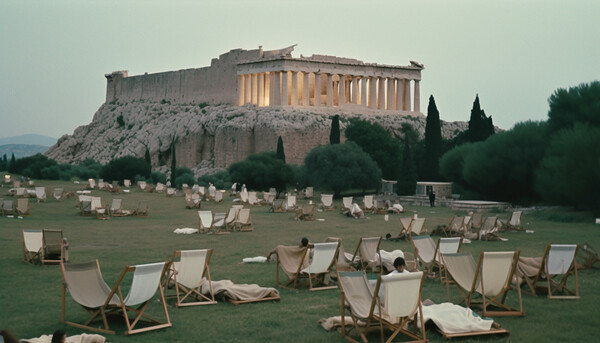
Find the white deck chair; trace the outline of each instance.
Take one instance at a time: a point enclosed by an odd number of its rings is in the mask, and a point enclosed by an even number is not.
[[[125,215],[123,211],[122,210],[122,199],[117,198],[113,198],[109,209],[109,214],[112,216],[121,216]]]
[[[438,240],[436,248],[436,263],[438,264],[439,270],[440,282],[445,283],[450,282],[442,258],[442,254],[447,254],[458,253],[462,245],[463,239],[462,237],[443,237]]]
[[[239,192],[240,200],[243,203],[248,203],[249,197],[249,193],[245,190],[243,190]]]
[[[131,185],[131,180],[129,179],[124,179],[124,187],[129,188]]]
[[[300,270],[298,278],[306,277],[309,282],[309,288],[311,291],[318,290],[334,289],[338,287],[336,285],[330,286],[325,283],[325,276],[330,273],[331,269],[335,264],[338,251],[339,243],[337,242],[331,242],[327,243],[315,243],[313,249],[313,255],[310,264],[307,268]],[[313,287],[313,280],[322,284],[324,286],[318,287]],[[293,285],[296,286],[296,281]]]
[[[509,220],[501,227],[505,230],[509,230],[520,231],[524,230],[524,229],[521,222],[522,211],[513,211]]]
[[[296,196],[294,195],[289,195],[286,197],[285,208],[286,206],[286,211],[294,211],[297,209],[296,200]]]
[[[304,197],[305,199],[309,199],[313,197],[314,189],[313,187],[306,187],[304,191]]]
[[[257,192],[253,191],[249,192],[248,193],[248,203],[251,205],[260,205],[260,202],[257,197]]]
[[[333,204],[333,194],[321,194],[321,198],[322,210],[325,211],[334,210],[335,208]]]
[[[168,197],[172,197],[176,195],[176,189],[171,187],[170,187],[166,189],[166,196]]]
[[[523,277],[534,296],[537,290],[537,284],[540,282],[545,282],[549,299],[580,299],[576,258],[579,246],[575,245],[549,244],[546,248],[544,255],[540,258],[535,259],[534,267],[538,271],[532,275],[525,275],[520,267],[519,270],[522,274],[518,277]],[[567,285],[568,279],[573,274],[575,279],[574,285]]]
[[[172,277],[175,283],[175,288],[177,301],[176,306],[178,307],[202,305],[216,304],[210,276],[209,264],[213,249],[204,249],[202,250],[189,250],[175,251],[172,256],[171,261],[171,269]],[[208,296],[204,295],[201,290],[204,283],[208,283],[210,292]],[[179,261],[175,260],[179,257]]]
[[[210,232],[213,228],[213,218],[212,211],[198,211],[199,223],[198,229],[199,233],[206,233]]]
[[[487,217],[483,222],[479,231],[479,240],[499,240],[500,238],[498,234],[499,229],[497,225],[498,220],[496,216]]]
[[[422,285],[425,275],[423,272],[415,272],[411,273],[393,274],[381,276],[380,289],[383,290],[384,296],[379,303],[379,311],[375,313],[375,318],[380,320],[382,326],[388,326],[393,332],[386,342],[391,342],[398,334],[402,334],[411,338],[410,342],[427,342],[421,299],[421,291]],[[413,323],[413,330],[408,329],[409,323]]]
[[[352,342],[360,343],[349,335],[354,328],[364,343],[368,342],[366,335],[371,331],[372,325],[376,321],[375,316],[379,314],[380,308],[377,303],[377,297],[373,294],[378,294],[380,285],[379,278],[374,291],[368,280],[364,271],[338,271],[338,279],[341,290],[341,332],[343,337]],[[346,308],[348,308],[352,326],[346,330]],[[383,326],[379,324],[381,337],[383,338]]]
[[[218,203],[223,201],[224,200],[224,196],[225,192],[224,190],[217,190],[215,193],[214,201]]]
[[[239,231],[253,231],[252,220],[251,221],[250,209],[243,209],[243,208],[239,210],[236,222],[236,229]]]
[[[368,212],[373,211],[374,207],[374,202],[373,195],[365,195],[363,199],[363,204],[366,212],[367,210]]]
[[[351,211],[353,202],[353,197],[343,197],[342,200],[342,207],[341,211],[344,212]]]
[[[155,263],[131,266],[125,267],[120,276],[116,284],[112,289],[102,309],[103,311],[110,310],[113,306],[111,303],[115,294],[118,298],[118,308],[122,313],[127,326],[126,335],[170,327],[172,326],[168,313],[163,290],[161,286],[162,280],[169,266],[164,262]],[[157,319],[149,316],[145,312],[158,290],[160,294],[159,300],[163,309],[165,320],[163,321]],[[127,295],[124,299],[121,292],[121,285],[127,273],[133,272],[133,278]],[[135,328],[139,322],[144,322],[150,325],[140,328]],[[128,312],[134,312],[136,316],[132,321],[129,317]]]
[[[353,255],[352,260],[353,266],[358,270],[366,270],[371,269],[372,271],[376,271],[378,267],[381,273],[382,266],[379,251],[379,246],[381,241],[381,237],[372,237],[364,238],[364,237],[360,239],[356,249]]]
[[[483,316],[524,316],[520,287],[517,287],[519,309],[510,307],[506,303],[507,294],[511,289],[511,283],[516,271],[516,267],[519,257],[519,252],[481,252],[477,265],[470,253],[442,254],[444,264],[464,299],[467,307],[481,304]],[[481,302],[477,302],[473,299],[477,296],[481,296]]]
[[[409,235],[421,235],[427,233],[427,229],[425,227],[425,218],[414,218],[411,222],[410,226]]]
[[[62,188],[55,188],[53,191],[53,196],[55,200],[60,201],[63,197],[64,193],[64,189]]]
[[[41,257],[43,242],[43,235],[41,230],[35,230],[23,229],[22,233],[23,235],[23,261],[32,264],[37,264],[41,262]]]
[[[435,243],[432,238],[428,235],[423,235],[419,236],[411,236],[411,241],[413,245],[415,258],[417,259],[417,266],[419,266],[426,269],[429,275],[435,276],[436,260],[437,248]]]
[[[241,208],[243,208],[243,205],[233,205],[229,210],[227,216],[225,220],[225,229],[228,231],[235,229],[238,215]]]
[[[263,200],[262,202],[269,205],[272,205],[275,199],[276,194],[267,192],[263,192]]]
[[[44,187],[35,187],[35,191],[36,197],[38,202],[42,202],[46,200],[46,188]]]
[[[214,214],[213,223],[213,228],[215,232],[215,234],[225,234],[230,233],[225,230],[225,223],[226,213],[216,213]]]

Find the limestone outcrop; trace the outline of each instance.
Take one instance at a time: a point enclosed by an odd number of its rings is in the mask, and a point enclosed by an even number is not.
[[[130,155],[141,157],[149,150],[153,167],[157,169],[164,165],[170,165],[173,145],[175,149],[177,164],[197,171],[196,175],[227,167],[234,162],[242,160],[252,153],[275,150],[278,138],[282,135],[287,163],[302,164],[305,156],[314,147],[328,143],[332,115],[341,113],[334,108],[304,108],[266,107],[194,104],[172,104],[167,101],[151,102],[143,99],[124,102],[111,102],[103,104],[95,114],[91,123],[77,128],[72,135],[64,135],[45,154],[60,163],[76,163],[91,158],[104,164],[115,158]],[[423,137],[425,128],[425,116],[398,115],[358,107],[354,109],[345,109],[341,117],[340,124],[342,131],[348,119],[357,117],[379,123],[395,136],[399,136],[402,123],[409,122]],[[467,129],[467,122],[442,122],[442,136],[450,138]]]

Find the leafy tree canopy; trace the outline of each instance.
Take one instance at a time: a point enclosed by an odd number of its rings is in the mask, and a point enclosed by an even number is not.
[[[247,189],[262,190],[266,190],[272,187],[279,189],[285,189],[287,185],[293,182],[293,172],[291,168],[276,157],[276,152],[263,152],[248,156],[245,160],[231,164],[228,169],[230,179],[247,185]]]
[[[560,129],[571,128],[577,123],[585,123],[596,127],[600,126],[600,81],[595,81],[590,83],[584,83],[574,87],[557,89],[548,100],[549,104],[548,119],[549,128],[552,133],[559,131]]]
[[[114,159],[103,167],[100,173],[103,179],[109,181],[121,181],[124,179],[128,179],[135,180],[137,175],[138,178],[149,179],[151,172],[151,166],[142,158],[137,158],[133,156],[125,156],[120,158]]]

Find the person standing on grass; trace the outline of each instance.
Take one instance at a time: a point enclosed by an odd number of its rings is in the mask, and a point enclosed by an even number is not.
[[[430,204],[431,207],[435,207],[435,199],[436,197],[434,192],[432,190],[429,194],[429,198]]]

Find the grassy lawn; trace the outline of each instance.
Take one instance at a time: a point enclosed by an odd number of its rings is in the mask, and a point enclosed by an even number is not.
[[[82,189],[83,185],[54,181],[38,181],[38,186],[47,186],[48,200],[42,203],[31,202],[31,215],[22,219],[0,218],[0,259],[2,287],[0,317],[2,329],[10,329],[18,338],[33,338],[63,328],[70,336],[83,331],[60,323],[62,278],[59,266],[32,266],[22,261],[22,229],[62,229],[69,242],[71,263],[99,259],[105,281],[112,287],[124,266],[168,260],[174,250],[212,248],[214,252],[210,265],[212,280],[229,279],[236,283],[251,283],[275,287],[275,264],[240,264],[243,257],[264,256],[277,244],[294,245],[305,235],[312,242],[321,242],[330,236],[342,237],[346,252],[353,252],[361,236],[397,235],[401,226],[398,218],[416,213],[427,219],[426,226],[430,231],[438,225],[447,223],[452,215],[465,213],[444,208],[407,207],[407,214],[391,215],[387,223],[381,215],[368,215],[369,219],[355,220],[342,215],[337,211],[316,214],[325,221],[304,222],[294,221],[294,213],[268,213],[268,207],[252,207],[253,232],[235,232],[229,235],[175,235],[173,229],[198,226],[197,211],[186,209],[182,192],[172,199],[163,194],[144,193],[132,188],[131,193],[114,194],[102,191],[92,191],[107,204],[115,197],[123,199],[123,208],[132,210],[141,199],[149,202],[150,214],[149,218],[121,217],[103,221],[80,215],[75,198],[56,202],[51,196],[51,188],[62,186],[69,191]],[[233,342],[291,341],[306,342],[345,342],[338,332],[327,332],[318,323],[319,319],[339,315],[340,305],[339,289],[315,292],[303,288],[296,290],[280,289],[281,301],[238,305],[226,303],[177,309],[171,299],[168,306],[173,328],[125,337],[123,321],[112,321],[111,326],[118,334],[107,336],[109,342],[188,342],[192,341]],[[579,271],[581,300],[549,300],[544,296],[523,295],[525,318],[495,318],[501,325],[511,331],[510,336],[457,339],[462,342],[479,341],[538,341],[542,342],[593,341],[600,332],[595,314],[600,303],[600,274],[597,269]],[[565,223],[546,220],[547,216],[525,211],[522,220],[525,226],[535,233],[509,232],[501,234],[509,241],[475,242],[463,245],[462,251],[471,251],[476,258],[480,251],[520,250],[522,256],[541,256],[548,243],[587,243],[600,248],[600,225],[594,225],[591,217],[584,223]],[[425,280],[422,292],[423,296],[437,303],[447,301],[446,290],[438,280]],[[87,319],[87,313],[67,295],[67,320],[82,322]],[[222,204],[203,202],[202,209],[225,213],[232,204],[232,197],[226,197]],[[380,249],[413,251],[409,241],[384,241]],[[446,341],[435,330],[429,329],[426,334],[431,342]],[[459,302],[460,294],[454,287],[451,293],[453,303]],[[153,301],[152,312],[161,318],[159,304]],[[516,305],[516,293],[510,293],[508,302]],[[503,221],[509,217],[509,212],[496,213]],[[7,198],[7,188],[0,188],[0,197]],[[379,334],[372,334],[369,341],[379,341]]]

